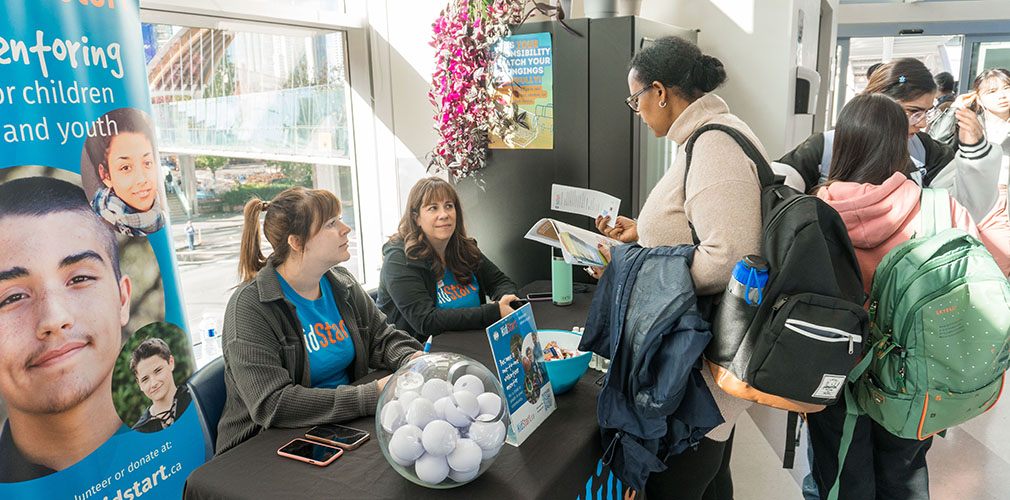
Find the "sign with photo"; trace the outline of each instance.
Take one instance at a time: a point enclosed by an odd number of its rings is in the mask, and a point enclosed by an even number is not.
[[[531,305],[527,304],[486,329],[491,347],[498,376],[504,390],[507,409],[511,415],[506,443],[518,446],[556,409],[556,402],[551,384],[544,364],[543,351],[540,345]]]
[[[131,499],[181,498],[184,481],[208,457],[202,428],[186,382],[195,368],[180,291],[156,135],[151,121],[144,48],[136,0],[2,0],[4,14],[0,27],[0,241],[0,498]]]

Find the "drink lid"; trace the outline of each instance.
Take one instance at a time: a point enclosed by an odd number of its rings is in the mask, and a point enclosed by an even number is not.
[[[733,279],[750,287],[764,287],[768,280],[769,276],[767,262],[759,256],[747,256],[736,264],[733,270]],[[756,262],[752,267],[747,261],[749,257],[755,257],[764,262]],[[763,264],[763,268],[757,266]]]

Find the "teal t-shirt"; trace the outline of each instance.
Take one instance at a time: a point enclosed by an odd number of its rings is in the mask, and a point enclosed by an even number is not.
[[[481,305],[479,285],[475,277],[471,273],[471,279],[469,284],[465,286],[458,285],[452,273],[447,269],[441,281],[437,283],[437,307],[443,309],[452,309],[472,307],[477,307]]]
[[[349,383],[348,368],[354,360],[355,351],[352,339],[347,332],[345,324],[336,305],[331,285],[325,276],[320,280],[321,298],[314,300],[309,300],[297,294],[278,272],[277,274],[285,297],[295,305],[297,314],[304,330],[303,334],[308,353],[311,387],[332,388]]]

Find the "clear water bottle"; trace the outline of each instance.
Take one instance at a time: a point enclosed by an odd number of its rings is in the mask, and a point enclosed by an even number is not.
[[[203,343],[204,356],[210,359],[217,357],[221,354],[221,348],[220,333],[216,327],[216,322],[211,316],[204,316],[199,325],[199,329]]]
[[[720,341],[710,343],[706,355],[711,359],[718,360],[733,359],[742,342],[759,305],[764,301],[764,289],[769,277],[769,264],[763,257],[756,255],[747,255],[735,265],[732,275],[712,323],[712,332]]]

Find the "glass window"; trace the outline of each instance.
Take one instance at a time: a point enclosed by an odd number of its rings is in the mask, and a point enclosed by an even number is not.
[[[189,321],[194,330],[199,365],[221,353],[197,333],[213,326],[219,333],[226,303],[238,281],[237,269],[242,223],[242,206],[253,196],[268,200],[287,187],[298,185],[330,190],[342,200],[344,221],[353,229],[357,228],[356,169],[350,141],[350,103],[345,32],[337,31],[323,33],[298,29],[269,29],[270,33],[201,28],[161,24],[143,24],[143,31],[153,112],[166,179],[173,179],[167,188],[182,285]],[[355,231],[351,234],[351,260],[343,265],[361,281],[360,244]],[[321,1],[312,3],[319,9],[343,10],[343,2]],[[195,231],[191,245],[185,228],[187,220],[192,220]],[[264,239],[261,243],[265,254],[269,254],[270,246]]]

